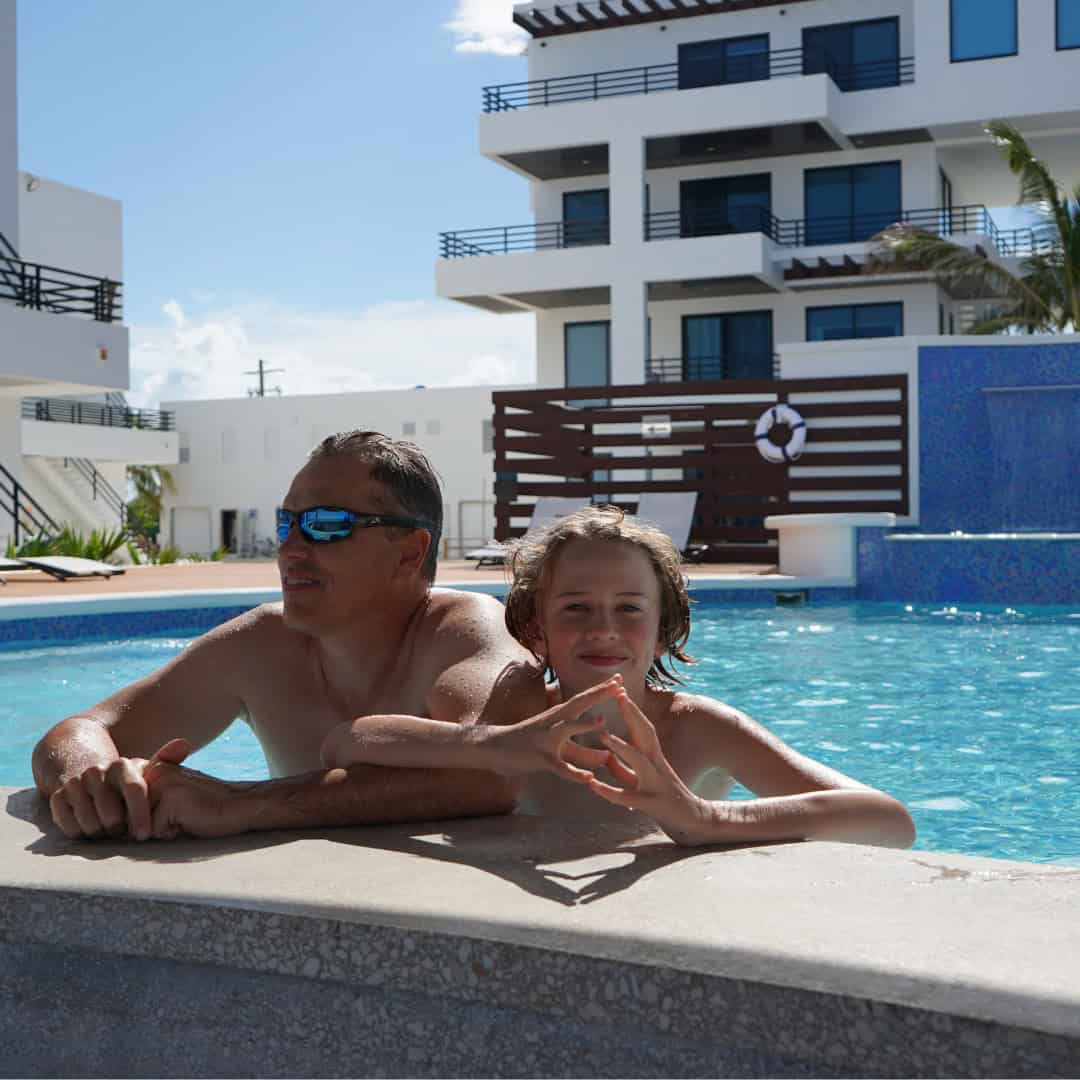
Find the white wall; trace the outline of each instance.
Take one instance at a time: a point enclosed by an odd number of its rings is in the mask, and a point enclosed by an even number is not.
[[[462,543],[473,547],[493,534],[493,454],[482,450],[483,422],[492,417],[491,386],[465,388],[383,391],[336,395],[289,396],[277,398],[166,402],[160,408],[176,411],[182,463],[172,469],[178,490],[164,499],[163,527],[168,529],[174,507],[183,521],[210,521],[209,547],[221,544],[221,511],[257,509],[256,536],[267,540],[273,535],[274,514],[292,478],[316,443],[331,432],[367,428],[414,442],[423,449],[442,478],[444,494],[444,534],[454,553]],[[482,514],[481,500],[489,504]]]
[[[129,330],[120,323],[103,323],[76,316],[14,307],[0,302],[0,395],[29,396],[127,389],[129,385]]]
[[[178,460],[178,434],[174,431],[139,430],[121,427],[100,426],[90,423],[69,423],[22,419],[22,454],[50,457],[77,457],[93,459],[100,469],[105,462],[175,465]]]
[[[0,230],[15,249],[19,249],[17,178],[18,144],[17,133],[16,48],[16,0],[0,0]]]
[[[21,173],[18,188],[19,206],[20,256],[25,260],[97,277],[105,277],[115,281],[123,281],[122,244],[122,204],[117,200],[39,176]]]

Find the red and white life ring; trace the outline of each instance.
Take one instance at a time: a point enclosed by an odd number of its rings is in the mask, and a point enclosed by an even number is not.
[[[775,463],[782,463],[795,461],[800,457],[805,446],[807,433],[806,424],[798,412],[786,404],[780,403],[766,410],[757,421],[754,433],[755,441],[760,454],[768,461]],[[769,434],[773,427],[779,424],[786,425],[790,430],[790,437],[785,445],[778,445],[770,439]]]

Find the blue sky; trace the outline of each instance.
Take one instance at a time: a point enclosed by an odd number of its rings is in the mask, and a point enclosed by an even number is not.
[[[132,328],[132,393],[137,401],[244,394],[258,356],[287,371],[276,379],[288,393],[360,389],[372,386],[530,380],[534,370],[531,318],[489,316],[434,298],[433,277],[438,231],[529,220],[527,184],[478,155],[475,136],[483,85],[526,78],[521,37],[511,21],[512,0],[312,0],[303,4],[246,0],[193,0],[178,6],[155,0],[19,0],[17,9],[20,168],[120,199],[124,203],[126,320]]]

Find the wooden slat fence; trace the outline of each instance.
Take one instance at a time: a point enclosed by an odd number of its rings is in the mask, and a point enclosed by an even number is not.
[[[528,526],[535,497],[570,496],[619,505],[633,513],[640,493],[696,490],[699,496],[691,543],[708,545],[710,561],[775,563],[776,533],[764,528],[763,519],[768,514],[889,510],[903,516],[909,513],[908,376],[888,375],[767,381],[733,380],[493,392],[496,514],[496,537],[502,541],[522,534]],[[777,403],[789,403],[807,421],[807,442],[803,456],[792,464],[773,464],[761,457],[753,437],[754,426],[764,410]]]

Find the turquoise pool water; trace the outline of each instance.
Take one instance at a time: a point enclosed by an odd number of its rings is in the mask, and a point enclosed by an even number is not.
[[[920,849],[1080,865],[1080,613],[1057,609],[949,609],[873,604],[790,607],[725,606],[711,601],[695,605],[691,651],[702,660],[688,675],[690,688],[723,699],[754,716],[799,750],[904,800],[917,822]],[[28,759],[34,742],[49,724],[162,664],[192,639],[183,635],[0,650],[0,786],[26,786],[32,782]],[[193,766],[229,778],[261,778],[267,770],[257,743],[245,725],[236,722],[223,738],[190,759]]]

